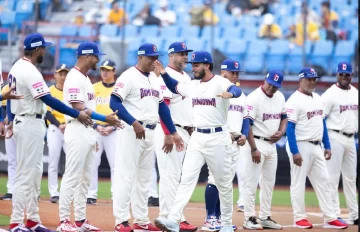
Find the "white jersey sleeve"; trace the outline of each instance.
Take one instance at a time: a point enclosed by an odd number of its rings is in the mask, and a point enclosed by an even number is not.
[[[257,102],[254,94],[250,94],[246,99],[246,106],[248,113],[248,117],[253,121],[255,120],[257,113],[257,106],[258,100]]]
[[[324,116],[327,117],[330,113],[332,109],[333,105],[333,103],[331,97],[331,93],[328,91],[324,92],[321,96],[321,98],[323,106],[324,112]]]
[[[246,109],[246,97],[244,93],[243,92],[239,98],[233,98],[229,100],[229,101],[228,113],[227,124],[229,131],[235,135],[241,135],[242,126],[243,124],[243,120],[248,117],[248,113]]]
[[[296,124],[298,119],[298,114],[299,110],[297,106],[296,99],[290,97],[286,103],[285,106],[288,119],[289,122],[292,122]]]
[[[113,94],[117,96],[123,101],[124,101],[129,94],[131,90],[132,86],[132,82],[128,75],[123,75],[126,73],[123,73],[117,80],[112,93]]]
[[[221,94],[223,92],[227,92],[231,86],[235,85],[227,79],[225,78],[224,77],[222,82],[220,82],[219,89],[220,92],[217,94]]]
[[[24,80],[26,80],[26,83],[34,99],[38,99],[41,97],[50,93],[49,89],[42,76],[40,73],[33,73],[35,74],[30,76],[32,77]]]
[[[81,83],[80,82],[78,78],[72,78],[68,76],[66,88],[64,88],[64,94],[66,95],[64,99],[67,99],[68,103],[75,103],[77,102],[84,103],[85,99],[85,93]]]

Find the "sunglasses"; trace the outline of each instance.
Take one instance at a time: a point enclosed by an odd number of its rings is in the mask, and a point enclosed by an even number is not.
[[[338,75],[342,77],[349,77],[352,75],[348,73],[339,73]]]

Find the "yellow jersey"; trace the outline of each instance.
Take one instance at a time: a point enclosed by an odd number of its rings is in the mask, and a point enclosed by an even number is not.
[[[9,89],[9,85],[7,83],[5,86],[4,84],[4,88],[3,86],[1,93],[2,91],[2,94],[5,94],[3,93]],[[6,106],[7,102],[7,100],[2,100],[2,104],[0,105],[5,106]]]
[[[109,105],[110,101],[111,94],[113,89],[113,86],[109,87],[104,86],[104,85],[101,81],[94,84],[93,85],[95,94],[96,102],[96,112],[100,114],[107,115],[113,113]],[[107,124],[107,123],[99,121],[95,122],[98,124]]]
[[[55,87],[55,85],[52,85],[49,89],[51,96],[63,102],[63,91]],[[54,110],[48,106],[47,105],[47,110],[51,112],[52,114],[59,122],[61,124],[65,123],[65,119],[64,114],[61,113],[55,110]],[[50,124],[49,120],[47,123]]]

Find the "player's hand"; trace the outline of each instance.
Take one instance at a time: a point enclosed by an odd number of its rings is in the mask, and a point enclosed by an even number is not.
[[[283,134],[281,131],[277,131],[268,139],[270,139],[270,143],[272,144],[277,142],[278,141],[282,138]]]
[[[173,140],[174,142],[176,147],[176,151],[179,152],[183,151],[184,149],[184,143],[180,135],[176,132],[172,134]]]
[[[106,122],[111,125],[114,126],[121,128],[124,128],[124,126],[121,122],[116,116],[116,115],[118,111],[116,109],[116,111],[106,116]]]
[[[215,96],[220,97],[225,99],[228,99],[233,98],[233,94],[228,92],[224,92]]]
[[[244,146],[246,142],[246,136],[245,135],[241,135],[239,139],[237,140],[237,144],[241,146]]]
[[[302,160],[303,162],[302,157],[300,153],[296,153],[298,154],[293,155],[293,163],[298,166],[300,167],[302,164]]]
[[[6,131],[5,128],[5,123],[4,122],[0,122],[0,136],[5,136]]]
[[[6,91],[4,91],[4,93],[2,95],[3,100],[10,99],[23,99],[24,97],[24,95],[18,95],[12,92],[15,90],[15,86],[13,86]]]
[[[65,128],[66,128],[66,124],[60,124],[59,127],[60,131],[64,134]]]
[[[155,68],[154,72],[155,72],[157,76],[160,76],[160,74],[164,74],[166,71],[165,69],[159,60],[157,60],[154,62]]]
[[[162,150],[167,154],[171,152],[173,148],[174,143],[172,135],[165,135],[164,142],[164,146],[163,144]]]
[[[331,154],[332,156],[331,151],[330,149],[325,149],[324,151],[324,155],[326,160],[330,160],[331,158]]]
[[[105,128],[102,126],[98,125],[96,128],[96,131],[100,133],[98,134],[105,136],[106,135]]]
[[[86,126],[84,127],[92,126],[93,124],[93,122],[90,117],[86,112],[87,111],[80,111],[80,113],[78,117],[76,118],[84,125]]]
[[[145,139],[145,130],[143,126],[137,121],[135,121],[132,125],[136,135],[136,139]]]
[[[112,126],[108,126],[104,128],[104,131],[106,134],[107,135],[111,134],[114,130],[114,127]]]
[[[7,127],[6,136],[6,137],[4,138],[9,139],[13,136],[13,122],[11,121]]]
[[[261,156],[260,152],[256,149],[255,151],[251,152],[252,160],[254,163],[259,164],[261,161]]]

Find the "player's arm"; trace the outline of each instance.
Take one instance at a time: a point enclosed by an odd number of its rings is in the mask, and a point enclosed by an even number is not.
[[[160,123],[162,128],[165,135],[165,136],[167,135],[171,135],[165,124],[161,119],[160,117]],[[168,106],[170,103],[170,99],[164,99],[165,104]]]
[[[326,123],[326,116],[323,120],[323,133],[322,142],[324,146],[325,150],[324,152],[325,156],[325,159],[328,160],[331,158],[331,148],[330,141],[328,133],[328,131]]]
[[[45,116],[45,120],[48,120],[49,122],[57,127],[61,126],[60,125],[60,122],[58,121],[50,111],[47,111]]]

